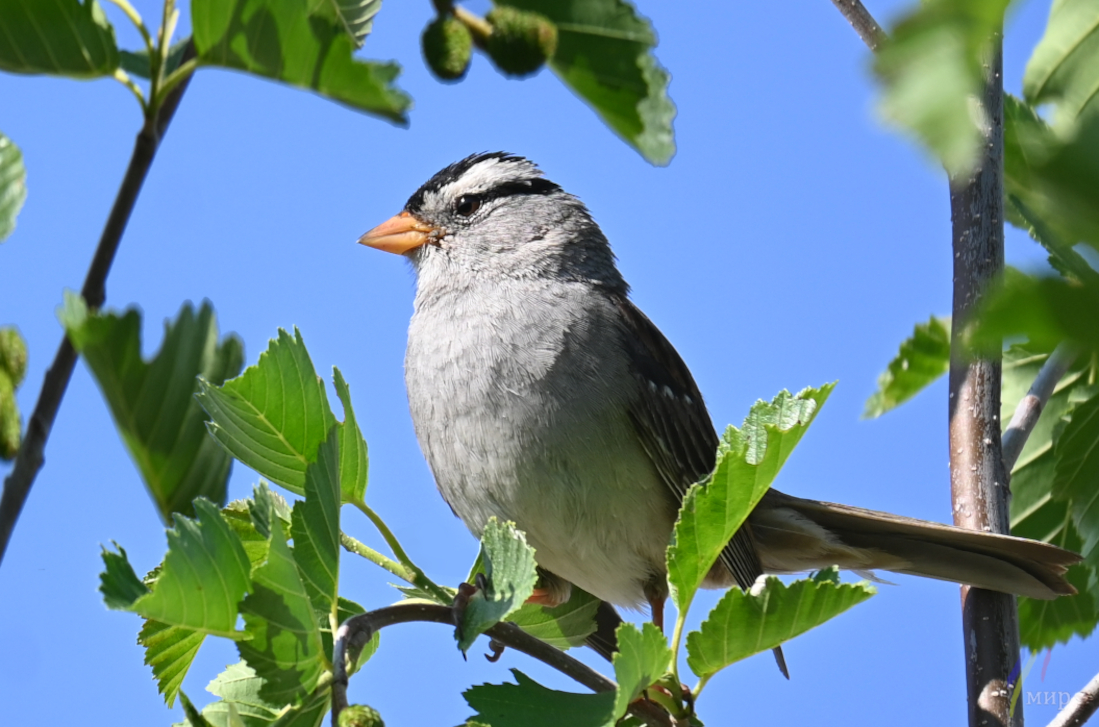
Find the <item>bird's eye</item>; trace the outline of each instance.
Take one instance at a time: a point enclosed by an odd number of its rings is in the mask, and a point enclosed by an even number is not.
[[[483,200],[479,195],[463,195],[458,200],[455,206],[455,212],[459,215],[465,217],[469,217],[480,208]]]

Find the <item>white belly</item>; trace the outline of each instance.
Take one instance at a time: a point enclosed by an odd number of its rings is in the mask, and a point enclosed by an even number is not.
[[[526,533],[540,566],[605,600],[628,607],[644,603],[643,582],[664,573],[664,553],[675,517],[675,505],[638,441],[628,417],[621,382],[628,372],[605,370],[605,356],[598,361],[590,355],[592,342],[613,340],[619,333],[609,324],[610,314],[581,331],[566,317],[544,322],[535,327],[516,327],[504,295],[460,296],[477,302],[476,309],[453,299],[446,305],[419,305],[410,325],[406,380],[417,436],[443,496],[476,536],[490,516],[515,522]],[[462,336],[428,336],[424,331],[454,331],[462,326]],[[553,295],[584,294],[564,286]],[[561,346],[566,330],[575,346]],[[498,345],[483,345],[490,335]]]

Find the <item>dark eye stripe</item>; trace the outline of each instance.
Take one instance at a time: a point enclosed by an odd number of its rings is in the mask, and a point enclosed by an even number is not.
[[[503,183],[486,190],[482,196],[482,200],[498,199],[506,197],[524,195],[547,195],[561,190],[560,186],[543,178],[531,178],[526,180]]]
[[[528,165],[531,172],[537,174],[537,168],[524,159],[501,153],[472,156],[439,172],[412,195],[406,204],[405,209],[413,214],[422,211],[425,197],[428,192],[437,191],[461,178],[475,164],[490,158]],[[483,200],[526,194],[545,195],[561,190],[554,182],[533,175],[521,180],[504,182],[479,194]]]

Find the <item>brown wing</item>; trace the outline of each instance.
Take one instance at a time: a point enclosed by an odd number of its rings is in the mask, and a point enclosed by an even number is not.
[[[689,370],[678,353],[654,324],[626,298],[619,296],[614,299],[628,328],[624,344],[630,359],[632,371],[641,384],[640,394],[632,404],[630,415],[643,445],[677,503],[681,503],[689,487],[713,471],[719,441],[699,390]],[[720,555],[720,559],[740,587],[748,590],[762,571],[751,532],[746,522]]]

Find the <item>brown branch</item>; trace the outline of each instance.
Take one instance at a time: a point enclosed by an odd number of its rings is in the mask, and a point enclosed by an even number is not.
[[[1040,369],[1026,396],[1017,404],[1013,417],[1002,437],[1003,458],[1005,471],[1011,472],[1024,446],[1056,386],[1069,370],[1080,352],[1075,346],[1067,342],[1062,342],[1053,352]]]
[[[1081,690],[1077,693],[1064,709],[1049,723],[1048,727],[1081,727],[1099,708],[1099,673]]]
[[[996,31],[990,40],[980,101],[989,119],[975,171],[964,177],[950,178],[954,263],[952,340],[961,341],[962,330],[992,284],[1002,275],[1004,265],[1002,32]],[[1001,534],[1009,534],[1008,478],[1002,455],[999,417],[1001,400],[1001,356],[973,360],[963,346],[952,346],[949,379],[949,443],[954,525],[970,529]],[[1019,658],[1018,618],[1014,596],[962,585],[961,592],[969,721],[970,726],[1022,724],[1022,708],[1018,703],[1012,715],[1010,673]]]
[[[62,341],[53,361],[44,378],[44,382],[11,471],[4,482],[3,494],[0,498],[0,563],[2,563],[10,538],[37,474],[44,463],[44,449],[76,362],[77,353],[66,336]],[[148,116],[136,139],[132,156],[86,276],[81,293],[89,308],[97,309],[104,303],[106,279],[137,198],[160,143],[189,82],[189,78],[181,82],[165,99],[160,108]],[[193,42],[184,53],[184,60],[194,56]]]
[[[336,633],[333,649],[332,726],[338,727],[340,712],[348,706],[347,693],[349,678],[346,667],[346,655],[350,650],[362,648],[377,631],[385,627],[402,623],[417,622],[439,623],[454,626],[454,609],[447,606],[417,603],[402,603],[351,617],[340,626]],[[498,623],[484,633],[495,643],[527,654],[554,668],[595,692],[614,692],[617,688],[616,683],[560,650],[530,635],[512,623]],[[631,706],[631,712],[651,725],[672,725],[671,717],[659,706],[642,699]]]
[[[888,38],[883,30],[859,0],[832,0],[833,3],[849,22],[870,50],[876,52]]]

